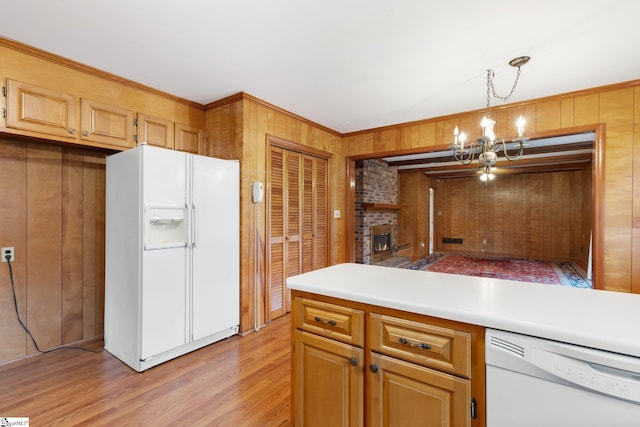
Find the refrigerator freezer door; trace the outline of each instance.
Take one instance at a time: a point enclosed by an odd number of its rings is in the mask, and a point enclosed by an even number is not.
[[[141,299],[141,347],[140,356],[142,360],[185,344],[187,340],[187,302],[186,267],[187,249],[183,246],[163,249],[142,250]],[[143,198],[145,206],[186,206],[186,154],[162,149],[150,149],[145,146],[142,166]]]
[[[226,160],[193,155],[192,166],[192,199],[194,222],[192,229],[198,234],[193,238],[192,260],[192,339],[196,340],[239,325],[239,163]]]

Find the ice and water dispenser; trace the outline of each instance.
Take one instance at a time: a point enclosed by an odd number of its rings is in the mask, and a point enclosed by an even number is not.
[[[145,249],[159,249],[186,246],[188,238],[188,232],[187,209],[184,207],[146,207],[146,228]]]

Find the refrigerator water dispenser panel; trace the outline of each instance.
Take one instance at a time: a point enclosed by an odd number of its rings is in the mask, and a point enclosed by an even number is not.
[[[146,210],[146,231],[145,250],[161,249],[186,246],[188,235],[187,215],[185,207],[148,207]]]

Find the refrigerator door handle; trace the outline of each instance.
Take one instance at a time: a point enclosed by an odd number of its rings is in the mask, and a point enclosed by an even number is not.
[[[192,226],[192,247],[196,247],[197,226],[197,213],[195,204],[193,204],[192,207],[192,222],[191,220]]]

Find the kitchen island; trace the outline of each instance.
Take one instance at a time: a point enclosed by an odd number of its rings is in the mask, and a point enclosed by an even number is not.
[[[417,399],[428,413],[437,413],[444,420],[442,425],[484,425],[484,328],[491,328],[634,356],[640,358],[640,295],[409,270],[357,264],[340,264],[286,279],[293,296],[294,386],[294,412],[297,425],[314,425],[308,420],[321,418],[323,413],[346,411],[343,424],[362,425],[366,413],[367,425],[381,425],[387,422],[384,417],[414,409],[417,413],[406,418],[415,418],[419,412],[412,400]],[[350,389],[342,403],[331,402],[332,411],[323,406],[322,400],[331,390],[331,384]],[[419,396],[437,396],[431,402],[424,403]],[[411,384],[402,383],[400,377],[417,379]],[[397,404],[403,408],[397,411],[388,408]],[[444,385],[433,386],[434,381],[445,381]],[[470,404],[468,408],[461,404],[466,399]],[[343,355],[343,365],[339,361],[339,354]],[[341,368],[332,372],[330,366]],[[409,369],[417,370],[407,375]]]

